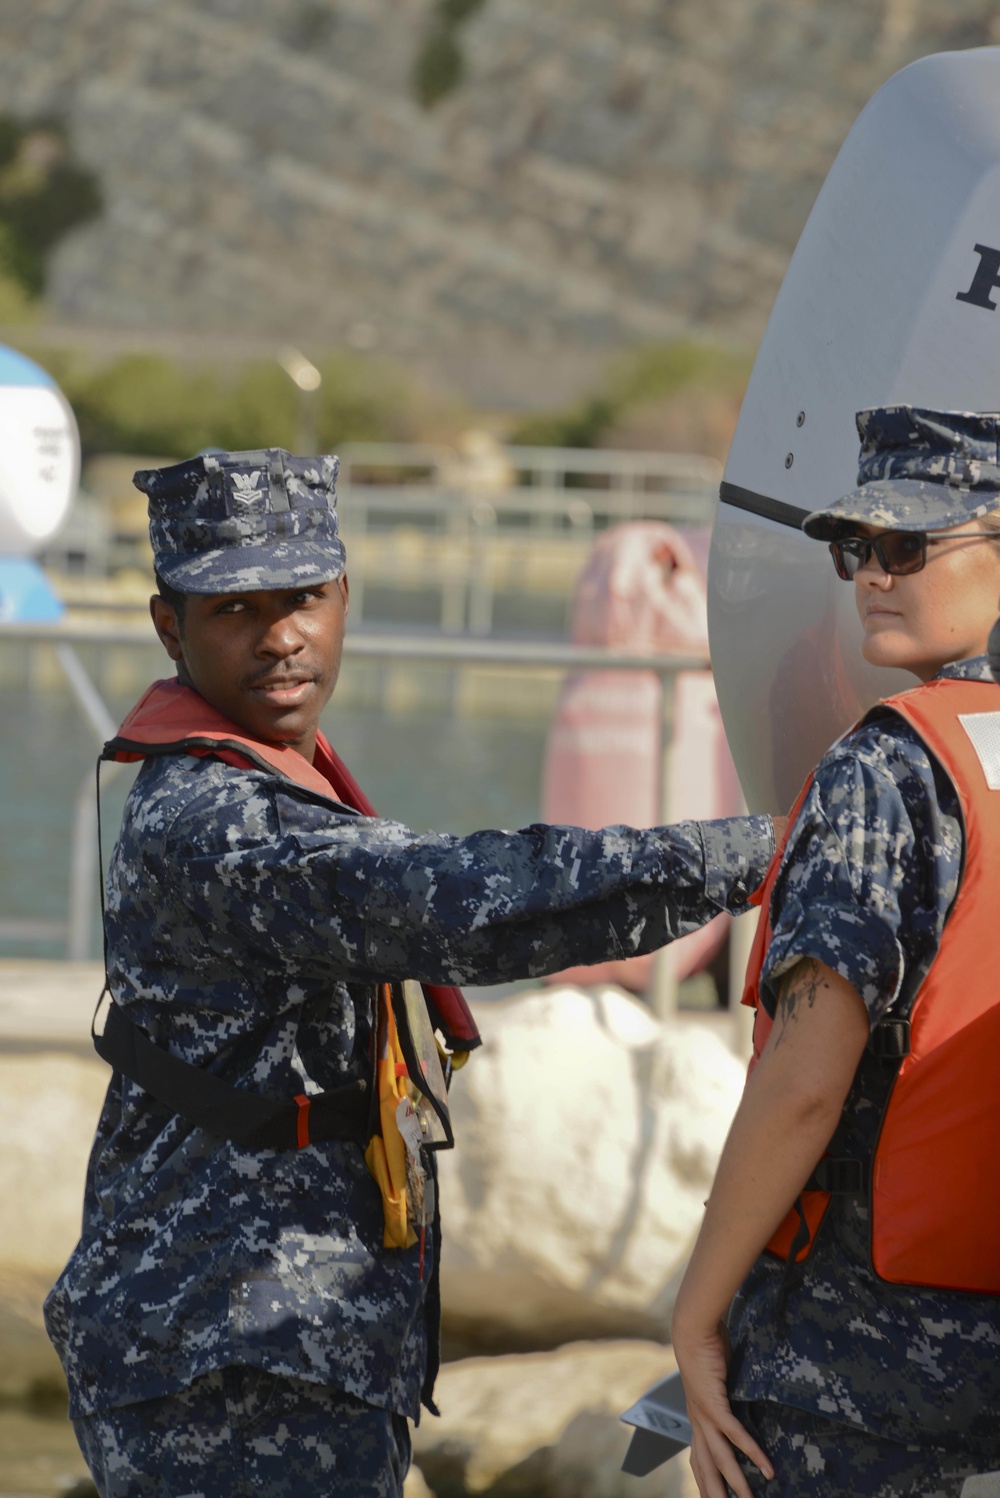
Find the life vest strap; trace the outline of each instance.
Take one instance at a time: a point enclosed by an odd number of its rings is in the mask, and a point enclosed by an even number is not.
[[[899,1060],[910,1054],[910,1021],[906,1019],[879,1020],[873,1027],[868,1042],[868,1050],[879,1060]]]
[[[806,1185],[806,1190],[816,1190],[834,1194],[860,1194],[867,1189],[867,1174],[864,1164],[861,1160],[845,1157],[824,1157],[818,1163]]]
[[[367,1137],[370,1105],[368,1084],[363,1080],[309,1097],[283,1103],[231,1085],[203,1069],[186,1062],[157,1045],[112,1001],[109,1006],[103,1033],[92,1032],[96,1051],[113,1069],[139,1085],[172,1112],[213,1133],[250,1149],[297,1149],[316,1142],[333,1139],[354,1139],[363,1144]]]

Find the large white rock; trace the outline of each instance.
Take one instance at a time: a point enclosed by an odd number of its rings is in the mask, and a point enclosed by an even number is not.
[[[45,1295],[79,1238],[87,1158],[109,1075],[104,1063],[67,1054],[0,1054],[0,1354],[0,1399],[32,1397],[60,1389],[62,1377],[58,1361],[44,1330],[41,1307]]]
[[[0,1055],[0,1199],[5,1205],[0,1217],[0,1266],[7,1269],[48,1273],[56,1277],[79,1238],[87,1161],[110,1073],[102,1062],[59,1053]]]
[[[404,1482],[403,1498],[437,1498],[428,1485],[419,1467],[412,1464]]]
[[[443,1367],[436,1389],[441,1419],[424,1417],[414,1435],[414,1460],[438,1498],[461,1494],[532,1495],[543,1498],[687,1498],[696,1494],[686,1452],[641,1480],[621,1473],[621,1464],[631,1438],[631,1429],[622,1425],[618,1415],[647,1389],[677,1369],[670,1349],[649,1342],[573,1343],[555,1351],[462,1360]]]
[[[642,1005],[619,990],[547,989],[475,1008],[485,1043],[454,1081],[452,1099],[458,1148],[440,1157],[444,1243],[442,1281],[446,1333],[462,1345],[486,1348],[549,1347],[574,1338],[621,1335],[666,1338],[673,1300],[743,1081],[743,1069],[709,1021],[678,1019],[664,1026]]]

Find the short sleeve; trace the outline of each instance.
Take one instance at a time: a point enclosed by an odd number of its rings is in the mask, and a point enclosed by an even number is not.
[[[867,1007],[872,1024],[881,1018],[899,994],[908,976],[923,974],[936,949],[956,886],[962,839],[956,819],[942,808],[940,777],[922,743],[902,721],[870,723],[833,749],[821,762],[792,830],[772,897],[772,939],[763,968],[761,990],[765,1008],[774,1013],[776,980],[804,957],[821,961],[852,984]]]

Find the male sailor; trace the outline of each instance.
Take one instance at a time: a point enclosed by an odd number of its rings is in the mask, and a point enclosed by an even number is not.
[[[157,584],[150,614],[177,676],[148,690],[105,752],[141,762],[107,874],[105,916],[109,1003],[101,1047],[115,1067],[90,1160],[81,1240],[46,1303],[47,1326],[65,1365],[78,1440],[103,1498],[143,1495],[400,1495],[409,1460],[408,1421],[431,1403],[437,1360],[439,1234],[431,1146],[451,1142],[443,1075],[479,1038],[455,983],[493,984],[655,949],[724,910],[740,911],[765,872],[775,844],[771,819],[761,816],[640,831],[539,826],[460,837],[414,831],[378,817],[318,726],[339,672],[349,597],[334,485],[338,460],[269,450],[203,456],[134,476],[148,500]]]

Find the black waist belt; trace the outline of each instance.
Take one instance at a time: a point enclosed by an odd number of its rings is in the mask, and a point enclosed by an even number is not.
[[[103,1034],[93,1036],[97,1052],[112,1068],[139,1085],[166,1107],[204,1129],[252,1149],[300,1149],[314,1142],[333,1139],[355,1139],[362,1143],[367,1139],[370,1101],[365,1081],[311,1096],[303,1094],[284,1104],[227,1083],[196,1066],[183,1061],[152,1042],[115,1002],[110,1003]]]

